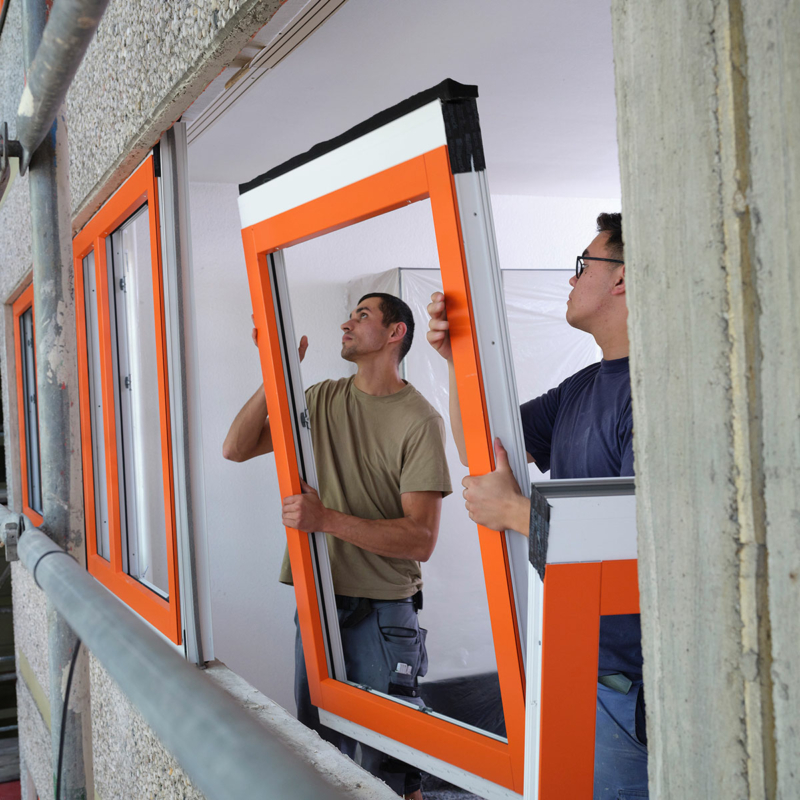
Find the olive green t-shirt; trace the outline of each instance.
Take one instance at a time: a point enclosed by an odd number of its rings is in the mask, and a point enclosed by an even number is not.
[[[410,383],[398,392],[387,396],[371,396],[359,390],[351,377],[338,380],[328,380],[308,388],[306,395],[321,501],[327,508],[364,519],[396,519],[404,516],[400,495],[406,492],[433,491],[450,494],[451,486],[444,446],[445,436],[443,419]],[[422,587],[420,563],[413,560],[380,556],[328,534],[327,540],[335,592],[342,595],[386,600],[410,597]],[[287,550],[284,557],[279,581],[290,584],[292,580]]]

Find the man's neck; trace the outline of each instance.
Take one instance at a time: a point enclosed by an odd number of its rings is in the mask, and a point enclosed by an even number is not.
[[[611,333],[603,337],[595,335],[595,339],[603,354],[603,359],[607,361],[619,359],[628,357],[630,347],[627,332],[627,328],[620,331]]]
[[[374,396],[387,396],[401,391],[407,384],[400,378],[397,364],[388,364],[384,362],[362,361],[358,363],[358,370],[354,382],[356,387],[366,394]]]

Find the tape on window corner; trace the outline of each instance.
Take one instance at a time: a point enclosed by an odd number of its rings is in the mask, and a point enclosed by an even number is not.
[[[531,508],[529,538],[529,561],[543,581],[544,580],[549,534],[550,507],[544,495],[535,488],[531,486]]]

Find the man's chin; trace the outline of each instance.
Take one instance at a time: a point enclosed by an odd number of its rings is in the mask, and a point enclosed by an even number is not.
[[[348,348],[347,346],[343,346],[341,352],[341,358],[348,361],[353,361],[355,357],[356,353],[354,348]]]

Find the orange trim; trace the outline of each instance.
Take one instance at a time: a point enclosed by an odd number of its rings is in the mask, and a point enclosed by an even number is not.
[[[639,598],[636,560],[587,563],[553,564],[547,566],[544,584],[544,626],[542,636],[542,687],[540,749],[540,800],[559,800],[565,797],[590,798],[593,793],[595,732],[600,616],[639,613]]]
[[[542,646],[542,687],[540,749],[540,800],[560,800],[564,798],[592,798],[594,766],[594,747],[599,639],[601,576],[601,563],[579,564],[552,564],[547,566],[544,583],[544,618]]]
[[[632,560],[608,561],[602,562],[601,607],[600,611],[601,615],[640,614],[638,582],[638,571],[637,560]]]
[[[33,309],[33,286],[32,281],[13,304],[14,336],[15,350],[19,437],[22,508],[22,512],[28,516],[35,526],[41,526],[43,518],[40,514],[31,508],[28,485],[27,472],[28,465],[27,460],[26,415],[25,410],[27,400],[24,395],[24,387],[22,365],[22,352],[20,326],[20,318],[29,308]],[[37,376],[33,375],[33,380],[36,385]],[[33,314],[35,322],[35,308]]]
[[[442,147],[242,230],[242,234],[267,402],[271,422],[280,490],[283,497],[300,492],[299,474],[277,324],[269,276],[267,254],[430,196],[445,294],[447,298],[471,472],[477,474],[489,471],[494,464],[485,402],[453,179],[446,147]],[[479,532],[507,733],[508,745],[332,679],[328,673],[308,535],[288,528],[287,536],[312,701],[320,707],[486,779],[521,793],[523,788],[524,748],[524,675],[504,535],[480,528]]]
[[[175,521],[165,324],[157,187],[152,156],[148,158],[77,235],[73,240],[78,350],[80,406],[87,550],[87,565],[90,572],[124,602],[177,644],[181,644],[181,626]],[[122,556],[116,409],[113,382],[112,342],[116,332],[111,330],[106,246],[108,237],[146,202],[148,207],[155,314],[154,325],[156,340],[162,465],[165,505],[169,599],[165,600],[124,572]],[[100,341],[100,376],[104,414],[105,471],[109,514],[109,561],[97,553],[94,476],[87,344],[86,335],[86,300],[84,293],[83,259],[94,250],[98,304],[98,333]]]

